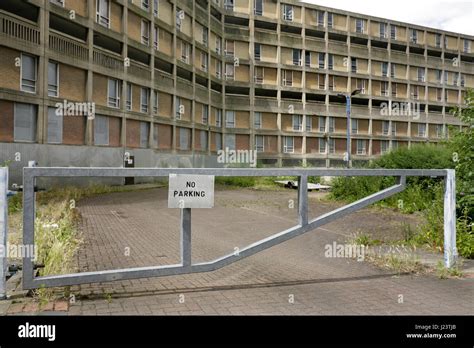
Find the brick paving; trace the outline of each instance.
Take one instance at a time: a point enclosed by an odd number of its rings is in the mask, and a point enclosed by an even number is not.
[[[80,285],[70,288],[77,301],[69,306],[69,315],[198,315],[281,314],[285,315],[412,314],[474,314],[474,279],[452,279],[442,280],[430,275],[395,275],[390,271],[380,269],[369,263],[347,258],[325,258],[325,246],[334,242],[343,243],[349,235],[359,232],[369,233],[380,239],[399,239],[402,234],[401,222],[416,224],[416,218],[385,211],[365,209],[287,242],[213,272],[197,274]],[[167,209],[167,190],[163,189],[109,194],[82,200],[78,207],[82,215],[81,230],[84,242],[77,258],[77,266],[80,272],[142,266],[173,264],[179,262],[179,209]],[[216,191],[216,207],[212,209],[194,209],[192,215],[193,262],[208,261],[233,251],[265,237],[295,225],[297,220],[296,191],[289,190],[264,192],[248,190],[221,190]],[[336,208],[334,204],[318,200],[316,193],[310,193],[310,218]]]

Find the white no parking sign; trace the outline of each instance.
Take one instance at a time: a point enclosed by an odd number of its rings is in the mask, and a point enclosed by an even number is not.
[[[168,208],[213,208],[214,204],[214,176],[210,175],[203,175],[169,174],[169,185]]]

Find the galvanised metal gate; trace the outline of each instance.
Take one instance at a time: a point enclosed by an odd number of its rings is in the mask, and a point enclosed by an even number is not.
[[[35,179],[40,177],[166,177],[172,174],[205,175],[236,177],[248,176],[257,177],[298,176],[298,205],[299,223],[295,226],[249,245],[238,252],[226,255],[212,261],[193,264],[191,260],[191,210],[187,208],[181,210],[181,263],[172,265],[143,267],[35,277],[33,257],[24,257],[23,262],[23,288],[28,289],[48,287],[74,285],[78,284],[175,275],[213,271],[308,232],[369,205],[403,191],[406,186],[406,177],[414,176],[445,177],[444,202],[444,258],[446,267],[452,267],[457,257],[456,244],[455,171],[447,169],[437,170],[357,169],[223,169],[169,168],[165,169],[151,168],[136,168],[132,169],[116,168],[51,168],[29,167],[24,169],[23,180],[24,199],[23,204],[23,245],[34,245],[35,215]],[[396,184],[388,188],[357,201],[322,215],[312,220],[308,221],[308,176],[389,176],[396,177]]]

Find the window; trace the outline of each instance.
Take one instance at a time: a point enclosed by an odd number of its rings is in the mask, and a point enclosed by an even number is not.
[[[316,11],[317,25],[317,26],[324,27],[324,11]]]
[[[32,93],[36,93],[37,69],[37,62],[36,57],[24,54],[21,54],[21,91]]]
[[[225,137],[225,145],[226,149],[234,150],[235,149],[235,145],[236,139],[235,134],[226,134]]]
[[[351,130],[352,134],[358,134],[358,120],[356,119],[351,119]]]
[[[259,16],[263,15],[263,0],[255,0],[254,13],[254,14]]]
[[[146,20],[142,20],[141,23],[141,43],[147,46],[149,45],[150,30],[150,26],[148,22]]]
[[[264,68],[262,67],[255,67],[255,83],[259,84],[263,84],[264,80]]]
[[[328,54],[328,68],[329,70],[333,70],[334,60],[334,56],[332,54]]]
[[[207,72],[208,68],[208,57],[207,53],[203,52],[201,52],[201,68],[202,70]]]
[[[332,28],[333,26],[333,15],[332,13],[328,13],[328,18],[327,16],[328,24],[328,28]]]
[[[222,135],[220,133],[216,133],[215,135],[216,149],[217,150],[222,150]]]
[[[222,125],[222,110],[218,109],[216,111],[216,127],[221,127]]]
[[[380,33],[379,31],[380,37],[381,38],[385,39],[387,36],[387,24],[385,23],[380,23],[380,28],[379,26]]]
[[[226,111],[226,128],[235,128],[235,111]]]
[[[326,121],[325,117],[321,116],[318,119],[318,126],[319,132],[325,133],[326,129]]]
[[[413,87],[413,91],[412,96],[413,94],[413,99],[417,100],[419,97],[419,86],[411,86]]]
[[[175,100],[175,116],[177,120],[181,120],[181,118],[185,111],[185,108],[180,97],[177,96]]]
[[[49,106],[48,111],[48,123],[47,138],[47,142],[51,144],[61,144],[63,135],[63,116],[61,113],[57,113],[57,109]]]
[[[222,62],[219,60],[217,60],[216,63],[216,77],[219,79],[221,79],[222,66]]]
[[[326,140],[323,138],[319,138],[319,153],[322,154],[326,154]]]
[[[329,133],[334,133],[335,129],[335,118],[333,117],[329,117]]]
[[[335,76],[328,76],[329,80],[329,82],[328,87],[330,91],[333,91],[334,90],[334,86]]]
[[[311,67],[311,52],[307,51],[305,53],[305,63],[306,67]]]
[[[209,114],[209,109],[208,105],[203,105],[202,108],[202,123],[206,125],[208,124]]]
[[[182,23],[185,17],[185,15],[184,11],[177,7],[176,10],[176,27],[177,31],[181,31]]]
[[[324,75],[318,74],[318,83],[319,89],[325,89],[325,83],[326,75]]]
[[[50,3],[52,3],[59,6],[64,7],[64,0],[50,0]]]
[[[261,129],[262,127],[262,113],[260,112],[255,112],[254,115],[254,128],[257,129]]]
[[[357,155],[365,155],[366,153],[366,141],[364,140],[358,139],[356,143],[356,151]]]
[[[226,40],[225,43],[225,55],[228,57],[234,57],[235,47],[235,42],[232,40]]]
[[[417,71],[418,81],[421,82],[425,82],[425,68],[418,68]]]
[[[418,137],[425,137],[426,135],[426,124],[418,124]]]
[[[382,75],[383,77],[387,77],[388,75],[388,63],[386,62],[382,62],[381,65]]]
[[[444,83],[447,84],[448,84],[449,77],[449,73],[450,72],[446,71],[444,73]]]
[[[399,142],[397,141],[392,141],[392,149],[397,149],[399,146]]]
[[[352,73],[357,73],[357,58],[351,57],[351,69]]]
[[[470,48],[471,44],[470,40],[466,39],[464,39],[463,42],[463,51],[466,53],[470,53]]]
[[[289,136],[284,136],[283,138],[283,142],[284,146],[283,151],[285,153],[294,153],[294,138]]]
[[[97,0],[96,3],[96,20],[99,24],[108,28],[109,28],[110,24],[110,5],[109,0]]]
[[[329,152],[330,154],[334,154],[335,152],[335,139],[331,138],[328,139],[329,148]]]
[[[208,32],[207,28],[203,26],[202,29],[202,41],[203,45],[207,47],[208,43]]]
[[[361,19],[356,19],[356,33],[364,33],[364,21]]]
[[[208,135],[207,131],[201,131],[200,134],[200,140],[201,150],[203,151],[207,151],[208,149]]]
[[[153,48],[156,50],[160,49],[159,48],[159,27],[155,25],[153,28]]]
[[[140,147],[143,148],[148,148],[149,130],[149,123],[147,122],[140,122]]]
[[[154,114],[158,114],[159,108],[159,95],[158,91],[154,90],[153,91],[153,112]]]
[[[153,0],[153,13],[155,17],[158,17],[159,11],[159,0]]]
[[[127,83],[126,88],[126,109],[127,111],[131,111],[132,109],[132,85],[131,83]]]
[[[438,102],[441,102],[442,100],[442,90],[441,88],[437,88],[436,91],[436,98]]]
[[[148,12],[149,8],[149,0],[142,0],[141,3],[141,8]]]
[[[191,133],[190,129],[186,128],[179,128],[179,149],[182,150],[189,150],[190,148],[190,141]]]
[[[396,83],[392,83],[392,97],[397,97],[397,90],[398,84]]]
[[[216,36],[216,54],[220,55],[221,53],[222,39],[218,36]]]
[[[32,104],[14,103],[14,141],[34,142],[36,141],[37,125],[37,106]]]
[[[444,36],[444,48],[447,49],[448,47],[448,37],[446,36]]]
[[[460,76],[460,85],[461,87],[465,87],[465,76],[466,75],[462,74]]]
[[[390,25],[391,34],[391,38],[392,40],[396,40],[397,38],[397,27],[394,25]]]
[[[261,44],[257,43],[255,43],[254,48],[254,57],[256,61],[260,61],[261,59]]]
[[[442,83],[442,70],[436,70],[436,79],[437,83]]]
[[[438,33],[436,33],[435,36],[435,45],[437,48],[441,48],[441,43],[442,35]]]
[[[57,97],[58,95],[59,76],[58,74],[59,66],[58,64],[53,62],[49,62],[48,65],[48,96],[53,97]]]
[[[255,150],[258,152],[264,152],[264,136],[260,135],[256,135],[255,138]]]
[[[142,86],[141,91],[141,103],[140,108],[141,112],[146,113],[148,112],[149,100],[149,92],[148,88],[143,88]]]
[[[396,65],[394,63],[390,63],[390,74],[392,78],[395,78],[396,76]]]
[[[319,68],[321,69],[325,69],[325,54],[323,53],[319,53],[318,58],[319,64]]]
[[[389,135],[390,123],[389,121],[382,121],[382,134],[386,136],[388,136]]]
[[[444,136],[444,128],[442,124],[437,124],[436,127],[436,137],[439,138],[443,138]]]
[[[383,140],[379,143],[381,144],[381,154],[384,154],[388,152],[389,150],[389,141],[387,140]]]
[[[94,121],[94,144],[96,145],[100,145],[104,146],[109,145],[109,118],[105,116],[95,116]]]
[[[293,131],[297,131],[300,132],[303,130],[302,127],[302,115],[293,115],[292,118],[292,127]]]
[[[311,132],[312,130],[312,116],[307,115],[306,118],[306,132]]]
[[[226,80],[234,80],[235,70],[234,64],[227,63],[226,66],[225,77],[226,75]]]
[[[301,56],[301,50],[297,49],[293,49],[293,65],[301,66],[302,65]]]
[[[290,86],[290,88],[293,84],[293,71],[289,70],[282,70],[282,82],[283,86]]]
[[[181,49],[181,61],[182,61],[187,64],[189,64],[189,60],[191,48],[190,44],[181,40],[180,39]]]
[[[410,38],[411,42],[416,44],[418,40],[418,33],[416,29],[411,29],[411,31]]]
[[[283,9],[283,19],[287,21],[293,21],[294,17],[294,15],[293,6],[287,4],[283,4],[282,11]]]
[[[360,90],[362,95],[366,93],[366,80],[360,79],[356,79],[356,88]]]
[[[456,86],[458,85],[459,81],[459,74],[458,72],[454,72],[453,77],[453,85]]]
[[[108,79],[108,105],[109,107],[118,108],[120,107],[120,91],[119,80],[112,79]]]
[[[386,81],[381,81],[381,96],[388,96],[388,91],[389,93],[388,86],[388,82]]]
[[[391,125],[391,132],[392,136],[396,136],[397,134],[397,124],[396,122],[392,122]]]
[[[232,10],[233,12],[234,8],[234,0],[225,0],[224,3],[224,8],[227,10]]]

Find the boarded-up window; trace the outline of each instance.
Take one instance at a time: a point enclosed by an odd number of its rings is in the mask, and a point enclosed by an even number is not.
[[[50,107],[48,109],[48,123],[47,138],[47,142],[51,144],[58,144],[62,143],[63,131],[63,117],[62,113],[56,112],[58,109]]]
[[[180,149],[183,150],[188,150],[190,147],[189,141],[190,135],[190,129],[184,128],[180,128],[180,138],[179,136],[180,142]]]
[[[230,150],[235,150],[236,139],[235,134],[226,134],[225,137],[225,147],[229,149]]]
[[[109,145],[109,121],[108,117],[104,116],[96,116],[94,120],[94,144],[97,145]]]
[[[149,128],[149,123],[147,122],[140,122],[140,147],[143,148],[147,148],[148,146]]]
[[[36,141],[37,125],[37,109],[36,105],[31,104],[15,103],[14,118],[14,141],[25,141],[34,142]]]
[[[200,134],[201,149],[205,151],[208,149],[208,133],[205,131],[201,131]]]

